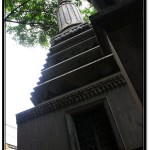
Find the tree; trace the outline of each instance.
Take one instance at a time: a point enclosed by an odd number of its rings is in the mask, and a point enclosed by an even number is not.
[[[13,34],[13,39],[19,42],[19,44],[26,46],[33,46],[38,43],[39,44],[43,47],[45,47],[49,46],[49,39],[54,36],[58,33],[58,29],[56,17],[56,13],[57,7],[58,5],[57,0],[11,0],[5,0],[5,12],[6,16],[5,16],[4,20],[6,23],[6,32]],[[88,20],[88,15],[94,13],[95,11],[90,5],[86,8],[81,10],[84,14],[84,18],[87,22]],[[80,8],[82,4],[81,0],[75,0],[75,2]]]

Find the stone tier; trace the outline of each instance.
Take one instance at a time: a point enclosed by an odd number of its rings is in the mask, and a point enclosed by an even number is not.
[[[40,82],[37,84],[40,84],[56,77],[75,69],[87,64],[103,56],[101,51],[100,46],[97,46],[84,52],[74,56],[57,64],[50,67],[41,72],[42,76],[42,77],[38,78],[40,79]]]
[[[47,55],[48,57],[57,53],[69,47],[81,42],[81,41],[85,41],[84,40],[91,37],[95,35],[93,29],[88,29],[90,30],[87,30],[83,32],[81,32],[81,33],[66,40],[50,48],[50,51]]]
[[[31,93],[32,97],[31,96],[31,100],[35,106],[48,100],[75,89],[100,79],[106,76],[110,75],[119,71],[118,65],[116,63],[112,54],[105,56],[104,56],[100,46],[95,36],[94,32],[92,28],[82,31],[81,33],[69,38],[66,40],[59,43],[58,43],[50,48],[50,52],[47,54],[48,58],[46,60],[46,65],[45,63],[44,68],[41,72],[42,76],[39,79],[38,86],[34,88],[34,92]]]
[[[41,84],[34,88],[34,92],[31,93],[32,97],[31,100],[35,106],[52,98],[62,94],[70,91],[88,84],[102,78],[117,72],[119,71],[118,65],[117,65],[113,55],[111,53],[110,55],[103,57],[89,63],[78,68],[70,71],[57,77],[47,81],[42,84]]]
[[[71,37],[76,36],[76,35],[81,33],[82,32],[86,31],[86,30],[90,29],[90,25],[86,23],[84,23],[71,27],[70,28],[65,30],[54,37],[53,37],[51,42],[51,46],[53,46],[61,42],[70,38]]]
[[[60,81],[64,79],[70,84],[68,81],[73,79],[78,73],[78,69],[82,71],[80,72],[84,72],[84,68],[83,71],[81,68],[87,67],[87,64],[91,65],[90,64],[96,61],[102,57],[102,52],[100,46],[98,43],[93,30],[92,28],[86,28],[85,32],[85,28],[81,33],[69,38],[66,40],[59,43],[55,45],[50,48],[50,52],[47,56],[49,57],[46,60],[46,65],[45,63],[44,68],[41,73],[42,75],[39,79],[38,86],[34,88],[34,92],[30,94],[32,95],[31,101],[32,101],[34,105],[40,104],[40,103],[45,101],[50,98],[58,95],[71,90],[72,89],[74,89],[74,85],[69,86],[71,85],[65,87],[65,91],[59,90],[62,92],[60,92],[56,89],[60,87],[61,86],[63,86]],[[50,82],[50,85],[55,86],[52,91],[48,90],[52,87],[48,87]],[[41,88],[40,92],[38,91],[39,87]],[[87,79],[86,83],[88,84],[89,81]],[[40,97],[38,93],[42,93],[40,95]],[[79,28],[76,29],[79,30]]]
[[[48,69],[48,68],[61,62],[62,61],[66,60],[85,51],[90,49],[96,46],[98,46],[98,44],[97,40],[95,36],[92,37],[87,39],[68,48],[53,55],[48,57],[46,60],[46,64],[44,65],[44,69],[42,70]]]

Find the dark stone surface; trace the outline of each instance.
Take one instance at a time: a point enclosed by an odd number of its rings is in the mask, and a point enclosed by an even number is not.
[[[116,8],[111,9],[107,10],[103,13],[98,13],[95,15],[91,16],[91,21],[98,38],[98,40],[101,46],[102,50],[104,54],[111,53],[111,52],[116,53],[116,59],[120,60],[124,70],[125,70],[127,75],[135,90],[141,102],[143,102],[143,98],[144,98],[143,92],[144,88],[143,89],[144,77],[143,78],[144,55],[145,51],[143,43],[143,16],[143,2],[142,0],[138,0],[130,3],[126,3],[124,6],[120,5]],[[114,48],[114,50],[113,51],[108,41],[104,40],[104,39],[108,38],[112,44]],[[108,36],[107,38],[105,35],[102,38],[102,30],[105,30]],[[123,69],[120,66],[121,70]]]
[[[99,59],[102,57],[102,53],[101,49],[98,45],[97,39],[94,37],[94,33],[92,29],[89,29],[69,39],[50,48],[50,51],[55,51],[52,53],[48,54],[48,58],[46,59],[47,63],[46,62],[45,67],[42,71],[42,77],[40,78],[40,82],[38,82],[38,86],[34,88],[34,92],[32,93],[31,94],[33,103],[37,105],[38,104],[48,99],[59,95],[63,93],[63,92],[67,92],[84,85],[94,81],[100,78],[104,77],[104,75],[112,73],[119,71],[117,66],[112,58],[111,58],[109,63],[109,55],[107,61],[107,57],[101,60]],[[97,69],[96,69],[96,64],[98,64],[100,60],[102,62],[106,60],[107,62],[104,66],[104,63],[99,63],[101,64],[97,66]],[[101,69],[107,66],[111,66],[106,69]],[[88,76],[86,78],[85,76],[88,72]],[[93,66],[95,66],[95,67],[91,68]],[[92,72],[93,69],[93,74]]]
[[[139,109],[135,104],[135,100],[133,99],[129,89],[128,89],[127,85],[123,86],[119,86],[119,88],[116,84],[116,88],[97,94],[89,95],[83,102],[82,99],[78,103],[74,103],[68,104],[64,107],[47,113],[42,113],[42,111],[45,111],[49,105],[48,104],[49,102],[45,103],[43,109],[39,110],[40,115],[29,120],[25,121],[21,123],[18,122],[18,149],[25,150],[29,149],[32,150],[42,150],[40,149],[49,150],[49,147],[50,148],[54,150],[59,150],[57,149],[66,150],[70,150],[71,148],[70,144],[69,135],[66,119],[66,112],[71,109],[74,109],[82,105],[85,105],[96,100],[101,101],[101,99],[105,98],[106,96],[114,116],[121,135],[126,146],[130,149],[133,147],[136,147],[142,145],[142,136],[141,138],[142,130],[142,118]],[[38,106],[32,109],[33,110],[40,108],[40,106]],[[28,111],[31,113],[28,113],[30,116],[32,111]],[[28,139],[28,143],[27,145],[26,139]],[[67,96],[65,100],[68,100]],[[89,87],[89,91],[91,91],[90,89]],[[74,91],[75,95],[76,91]]]
[[[87,30],[88,29],[90,29],[90,27],[87,23],[83,23],[72,27],[67,30],[63,30],[65,31],[59,33],[59,34],[52,38],[51,45],[52,46],[53,46],[70,38],[71,37],[72,37],[78,34]]]
[[[86,99],[91,98],[98,95],[99,94],[107,92],[110,90],[117,88],[126,84],[126,82],[123,76],[119,73],[119,74],[114,75],[104,79],[98,81],[90,84],[90,85],[83,87],[81,88],[83,89],[78,89],[68,93],[56,98],[48,100],[47,102],[40,105],[34,108],[32,108],[28,110],[21,113],[17,114],[17,123],[19,124],[31,119],[35,118],[40,116],[51,112],[73,104],[81,102],[81,101],[85,101]]]
[[[50,49],[50,53],[46,54],[49,56],[53,55],[57,53],[66,49],[66,48],[70,48],[69,47],[74,45],[91,37],[95,35],[94,34],[93,29],[90,29],[83,32],[80,32],[79,34],[68,39],[62,42],[57,44],[57,45],[51,47]]]
[[[72,57],[74,57],[74,56],[86,51],[87,50],[88,50],[96,46],[98,46],[98,44],[97,40],[95,36],[93,36],[91,37],[76,44],[75,44],[72,46],[51,56],[49,56],[46,60],[46,65],[45,63],[44,68],[43,70],[47,69],[47,68],[57,64]]]
[[[135,21],[135,22],[116,31],[109,34],[110,39],[113,44],[116,51],[130,79],[142,103],[143,103],[144,99],[143,91],[144,89],[143,85],[144,81],[144,58],[144,54],[145,52],[143,48],[143,32],[142,22],[140,19],[139,21]],[[121,34],[125,36],[120,36]]]
[[[95,60],[100,58],[101,56],[102,58],[102,52],[99,46],[95,46],[97,47],[93,47],[93,48],[86,51],[80,54],[76,55],[75,56],[68,59],[57,64],[52,66],[45,70],[41,72],[42,76],[40,79],[41,82],[39,83],[44,83],[44,82],[54,78],[75,69],[87,64]],[[90,54],[90,58],[89,56]]]
[[[32,99],[31,97],[32,102],[36,105],[41,103],[51,98],[67,92],[85,85],[87,84],[95,81],[117,72],[119,71],[119,69],[114,59],[113,55],[109,55],[109,56],[102,58],[99,59],[90,63],[79,68],[57,77],[47,81],[34,88],[34,91],[36,92],[31,93],[32,95]]]
[[[113,32],[118,29],[129,24],[142,17],[143,9],[143,0],[133,0],[133,1],[126,3],[122,3],[114,7],[112,7],[103,11],[97,13],[91,16],[90,15],[90,20],[95,31],[96,31],[95,28],[100,28],[104,29],[107,33]]]

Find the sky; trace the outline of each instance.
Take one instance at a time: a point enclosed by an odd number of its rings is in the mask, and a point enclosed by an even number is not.
[[[49,52],[48,48],[44,49],[39,46],[34,47],[30,48],[24,47],[18,44],[13,40],[12,39],[11,35],[6,33],[6,121],[7,127],[6,125],[7,136],[6,141],[12,141],[12,136],[16,138],[16,133],[14,128],[11,129],[10,125],[16,128],[17,127],[16,122],[16,118],[15,116],[16,114],[33,107],[33,105],[31,101],[30,100],[31,95],[30,94],[33,90],[33,88],[38,84],[36,84],[39,80],[40,75],[41,77],[41,70],[46,61],[45,60],[47,57],[47,53]],[[13,142],[14,144],[14,140],[13,138]]]

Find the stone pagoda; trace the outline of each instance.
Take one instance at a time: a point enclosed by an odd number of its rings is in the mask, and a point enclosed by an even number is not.
[[[31,100],[35,107],[22,112],[16,115],[18,136],[18,150],[142,150],[143,146],[142,108],[142,104],[129,75],[122,66],[122,60],[118,61],[115,49],[111,48],[113,44],[109,39],[105,31],[101,29],[99,24],[101,17],[105,20],[105,15],[111,11],[115,12],[117,10],[122,11],[124,5],[122,3],[113,5],[113,8],[108,7],[106,14],[103,10],[102,16],[97,15],[91,18],[92,25],[85,23],[79,10],[73,2],[68,0],[60,0],[57,15],[59,30],[59,34],[53,37],[51,45],[44,67],[41,71],[42,76],[31,94],[32,95]],[[127,3],[125,7],[130,9],[129,5],[134,5],[131,3]]]

